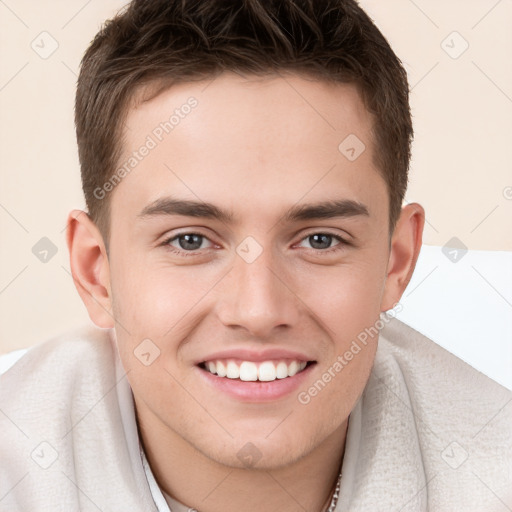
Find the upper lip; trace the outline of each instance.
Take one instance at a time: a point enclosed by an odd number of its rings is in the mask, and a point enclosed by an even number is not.
[[[296,360],[302,362],[314,361],[314,359],[300,352],[277,348],[261,350],[253,350],[246,348],[234,349],[219,351],[204,357],[195,363],[198,364],[210,361],[229,359],[237,359],[245,361],[260,362],[272,360],[289,359]]]

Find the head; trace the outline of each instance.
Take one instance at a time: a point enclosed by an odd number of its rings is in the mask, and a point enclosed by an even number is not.
[[[241,466],[240,450],[250,441],[259,449],[261,467],[278,467],[300,459],[337,434],[364,388],[372,366],[378,336],[371,337],[347,363],[312,400],[299,399],[347,352],[361,333],[377,323],[380,313],[394,306],[410,280],[420,248],[424,214],[419,204],[401,207],[407,184],[412,130],[406,73],[383,36],[354,0],[264,2],[259,0],[217,2],[137,0],[103,27],[86,52],[79,77],[76,104],[76,126],[87,215],[71,214],[68,236],[74,280],[92,319],[99,327],[114,327],[121,357],[133,390],[140,422],[145,429],[168,439],[177,436],[208,458],[224,465]],[[308,363],[295,377],[280,380],[280,392],[271,397],[263,392],[249,393],[207,370],[229,362]],[[294,420],[282,421],[292,410]]]

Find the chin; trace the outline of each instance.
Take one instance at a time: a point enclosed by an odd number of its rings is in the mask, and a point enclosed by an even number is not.
[[[222,446],[213,447],[211,442],[206,446],[196,446],[207,458],[227,467],[243,469],[274,470],[288,466],[298,461],[314,449],[315,444],[305,439],[300,439],[283,429],[281,435],[273,434],[266,438],[261,435],[261,430],[259,435],[252,436],[246,432],[233,438],[227,443],[222,443]]]

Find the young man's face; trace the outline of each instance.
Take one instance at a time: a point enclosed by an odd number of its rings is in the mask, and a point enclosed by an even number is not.
[[[400,298],[400,286],[386,282],[390,264],[387,188],[373,161],[372,120],[353,85],[327,85],[295,76],[244,79],[234,74],[225,74],[212,82],[179,84],[129,111],[120,167],[137,151],[140,160],[111,193],[111,228],[108,289],[121,357],[134,393],[139,420],[144,431],[161,437],[163,444],[179,438],[210,459],[229,466],[243,466],[247,454],[261,467],[271,468],[291,464],[345,431],[347,418],[364,388],[373,362],[378,339],[372,337],[351,360],[332,368],[361,332],[375,324],[381,311],[389,309]],[[257,370],[266,381],[232,379],[211,373],[208,368],[219,373],[241,371],[244,379],[253,379]],[[309,207],[337,203],[324,214]],[[198,203],[196,208],[170,201]],[[301,367],[308,365],[293,376],[281,378]],[[318,392],[308,392],[316,383]],[[163,128],[176,109],[175,117]]]

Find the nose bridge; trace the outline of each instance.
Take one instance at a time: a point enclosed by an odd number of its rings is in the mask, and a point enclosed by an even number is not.
[[[276,256],[270,247],[262,248],[244,246],[242,242],[237,250],[229,281],[223,289],[222,307],[219,313],[220,319],[225,325],[243,327],[253,335],[260,337],[268,336],[275,327],[282,326],[291,326],[297,321],[298,315],[296,299],[288,287],[285,269],[282,268],[284,262]],[[255,259],[255,249],[259,252]],[[251,257],[246,256],[252,252]],[[244,253],[244,248],[249,250]]]

